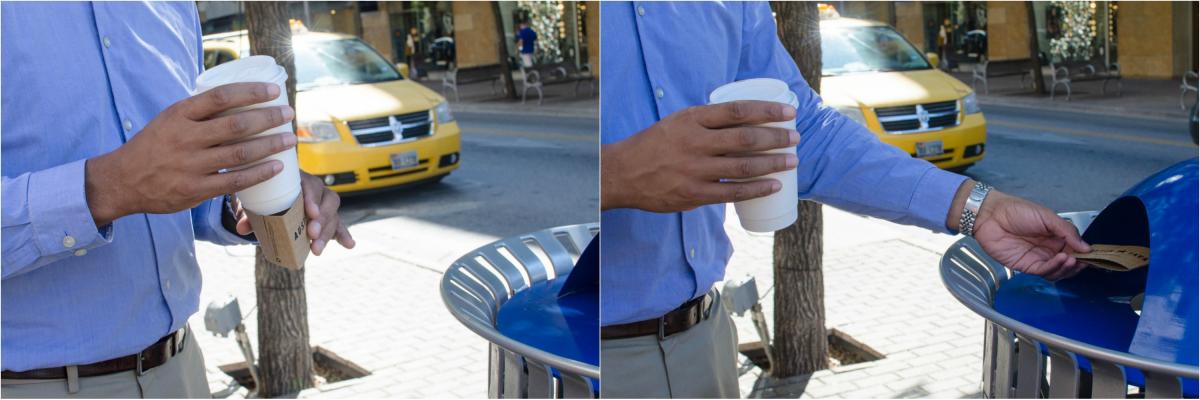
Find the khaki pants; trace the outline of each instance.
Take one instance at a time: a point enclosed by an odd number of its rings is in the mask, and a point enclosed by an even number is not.
[[[147,371],[140,377],[133,371],[129,371],[94,377],[82,377],[77,379],[78,392],[70,393],[68,379],[42,380],[29,380],[5,379],[0,382],[0,397],[9,398],[211,398],[202,353],[189,327],[182,352],[173,357],[164,364]]]
[[[736,398],[740,396],[737,375],[737,334],[731,319],[721,302],[717,291],[713,290],[714,299],[708,319],[686,331],[666,338],[660,342],[655,336],[603,340],[601,346],[602,398]]]

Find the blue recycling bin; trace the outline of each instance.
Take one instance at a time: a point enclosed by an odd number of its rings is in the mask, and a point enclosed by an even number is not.
[[[1037,276],[1009,271],[982,252],[973,238],[963,238],[943,256],[941,274],[948,289],[962,303],[988,320],[985,334],[983,392],[989,397],[1125,397],[1130,394],[1148,397],[1197,397],[1197,368],[1199,264],[1198,259],[1198,162],[1193,158],[1160,171],[1136,185],[1100,212],[1063,214],[1079,228],[1087,242],[1150,247],[1150,265],[1127,273],[1090,268],[1071,278],[1051,283]],[[1138,297],[1142,299],[1140,311],[1135,308]]]
[[[465,326],[489,342],[488,397],[494,398],[599,398],[599,310],[598,275],[598,249],[589,244],[599,232],[599,224],[592,223],[553,228],[507,238],[483,246],[464,255],[454,262],[444,275],[441,284],[442,299],[450,313]]]

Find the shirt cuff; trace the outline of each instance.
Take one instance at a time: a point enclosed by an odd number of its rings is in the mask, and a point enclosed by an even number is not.
[[[28,201],[31,226],[33,230],[35,243],[43,256],[88,249],[111,243],[112,239],[112,223],[98,229],[87,202],[85,183],[85,159],[70,163],[32,173],[29,178]]]
[[[918,224],[939,232],[956,234],[946,226],[945,222],[957,190],[967,178],[964,176],[945,171],[936,167],[930,167],[919,181],[908,206],[910,217],[915,219]]]
[[[208,213],[208,225],[211,229],[213,235],[212,242],[224,245],[256,244],[257,242],[253,233],[246,236],[242,236],[226,228],[223,222],[226,213],[233,213],[228,200],[228,196],[223,196],[212,200],[212,206]]]

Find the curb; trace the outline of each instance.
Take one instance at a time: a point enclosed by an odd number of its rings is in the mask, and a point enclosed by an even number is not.
[[[558,108],[532,105],[534,108],[520,108],[520,102],[513,105],[486,105],[466,103],[460,103],[450,102],[451,108],[454,113],[475,114],[510,115],[520,115],[546,117],[599,118],[598,106],[584,109],[576,108]]]
[[[1046,104],[1020,100],[1012,100],[1000,98],[979,96],[978,100],[981,105],[996,105],[1017,108],[1034,109],[1044,111],[1064,111],[1095,115],[1165,120],[1176,121],[1189,118],[1187,113],[1182,111],[1170,111],[1135,109],[1130,109],[1126,107],[1121,107],[1071,104],[1064,100],[1062,104]]]

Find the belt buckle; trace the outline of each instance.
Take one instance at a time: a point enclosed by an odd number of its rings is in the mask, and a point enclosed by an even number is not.
[[[143,368],[144,352],[138,352],[136,360],[136,366],[135,371],[137,376],[143,376],[145,372]]]
[[[664,341],[666,337],[665,319],[666,320],[665,316],[657,318],[657,333],[656,333],[658,341]]]

